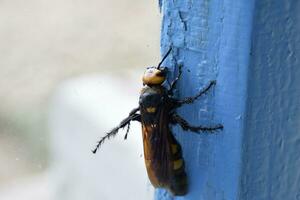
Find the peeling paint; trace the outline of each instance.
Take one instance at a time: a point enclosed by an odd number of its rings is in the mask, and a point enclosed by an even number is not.
[[[252,27],[253,9],[253,1],[235,2],[225,0],[164,0],[162,8],[163,20],[161,34],[161,44],[163,53],[172,45],[175,52],[167,59],[166,66],[176,73],[178,66],[178,59],[183,66],[183,75],[178,84],[177,97],[181,98],[194,95],[210,80],[217,80],[217,87],[194,104],[179,109],[179,113],[187,119],[191,124],[213,124],[220,121],[225,125],[225,131],[212,135],[199,135],[186,133],[176,126],[172,129],[182,145],[186,168],[189,180],[189,193],[184,197],[171,197],[165,194],[163,190],[157,190],[156,195],[157,199],[163,200],[178,199],[223,200],[238,200],[241,163],[242,133],[244,129],[244,118],[237,119],[238,116],[244,116],[247,84],[247,72],[250,58],[251,36]]]
[[[169,69],[176,71],[178,59],[183,66],[183,75],[178,85],[178,98],[191,96],[201,89],[208,80],[217,79],[216,89],[200,100],[195,105],[187,106],[179,111],[187,120],[194,124],[222,121],[225,128],[223,132],[215,135],[196,135],[184,133],[178,127],[174,127],[174,133],[182,145],[190,187],[189,195],[182,197],[159,196],[161,200],[180,199],[221,200],[261,200],[300,199],[300,174],[299,170],[300,162],[300,137],[299,133],[300,125],[300,31],[299,2],[295,0],[287,1],[274,1],[270,0],[260,1],[199,0],[163,0],[163,20],[161,44],[163,50],[172,45],[176,51],[168,61]],[[157,196],[164,192],[159,190]]]

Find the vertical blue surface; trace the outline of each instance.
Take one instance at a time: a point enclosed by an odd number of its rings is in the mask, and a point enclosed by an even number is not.
[[[199,200],[232,200],[243,199],[256,200],[293,199],[300,200],[300,174],[298,169],[300,165],[300,136],[299,132],[300,124],[300,60],[299,36],[300,30],[299,4],[296,0],[286,1],[276,1],[269,0],[261,1],[245,0],[241,1],[219,0],[162,0],[161,3],[163,15],[161,44],[163,53],[172,45],[173,51],[165,64],[176,74],[178,65],[183,65],[183,75],[179,82],[177,96],[181,98],[194,95],[211,80],[217,80],[217,86],[205,96],[200,98],[196,103],[182,107],[178,112],[192,124],[212,125],[220,122],[225,126],[224,131],[213,134],[203,134],[199,135],[183,131],[178,127],[173,128],[174,134],[182,145],[186,168],[189,180],[189,193],[182,197],[172,197],[163,189],[156,190],[156,200],[180,199]]]
[[[241,171],[241,148],[242,134],[244,127],[244,120],[246,97],[247,72],[249,64],[251,40],[251,29],[253,10],[253,2],[249,1],[241,2],[237,1],[203,0],[192,1],[182,0],[173,1],[165,0],[162,5],[163,19],[161,46],[164,52],[171,44],[175,49],[167,66],[175,67],[178,63],[183,65],[183,75],[178,85],[178,98],[194,95],[211,80],[217,80],[217,86],[205,96],[200,98],[196,103],[182,107],[178,112],[192,124],[212,125],[221,122],[225,127],[224,131],[213,134],[205,134],[198,135],[194,133],[184,132],[178,127],[174,128],[174,133],[182,145],[186,168],[189,180],[189,193],[183,197],[171,197],[163,190],[157,190],[155,199],[187,199],[208,200],[223,199],[232,200],[237,199],[239,188],[239,179]]]
[[[282,1],[263,0],[265,1],[256,1],[252,38],[252,52],[251,61],[248,73],[248,95],[246,111],[247,115],[244,134],[243,162],[240,199],[251,200],[255,199],[280,200],[284,199],[289,200],[300,200],[300,107],[300,1],[294,0]]]

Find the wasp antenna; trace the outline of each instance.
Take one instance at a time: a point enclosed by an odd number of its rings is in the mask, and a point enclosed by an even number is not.
[[[168,56],[170,53],[172,49],[172,47],[170,47],[168,51],[163,58],[159,64],[158,63],[157,69],[159,69],[161,65]]]

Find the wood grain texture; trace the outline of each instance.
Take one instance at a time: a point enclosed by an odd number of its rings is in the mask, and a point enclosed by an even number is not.
[[[183,75],[178,84],[177,96],[181,98],[194,95],[210,80],[217,80],[217,85],[209,94],[201,98],[194,104],[182,108],[178,111],[192,124],[213,124],[221,122],[224,126],[224,131],[214,135],[186,133],[176,126],[173,130],[176,137],[182,145],[189,182],[189,194],[183,197],[173,197],[163,190],[156,190],[156,199],[163,200],[177,199],[218,200],[230,200],[245,199],[249,200],[274,199],[300,199],[300,174],[298,168],[300,164],[298,153],[300,149],[300,137],[299,133],[300,119],[300,47],[300,18],[297,13],[300,9],[300,3],[295,0],[274,2],[270,0],[261,1],[200,0],[196,1],[178,0],[174,1],[162,0],[161,5],[163,16],[161,39],[162,52],[166,52],[171,44],[175,49],[165,65],[176,73],[178,65],[183,65]]]
[[[276,1],[266,0],[264,1],[256,1],[252,37],[252,52],[251,61],[248,72],[248,94],[246,111],[247,115],[244,133],[243,146],[243,154],[240,199],[246,200],[259,199],[270,199],[274,200],[289,199],[300,200],[300,174],[299,170],[300,162],[300,136],[299,132],[300,124],[300,27],[300,19],[299,14],[300,6],[300,2],[295,0],[287,1]]]
[[[179,82],[177,96],[181,98],[194,95],[211,80],[217,80],[216,87],[195,103],[182,108],[178,111],[192,124],[212,125],[220,122],[225,126],[224,131],[212,135],[206,134],[197,135],[189,132],[184,132],[178,127],[174,127],[174,133],[182,145],[189,182],[189,193],[184,197],[172,197],[162,190],[156,191],[156,199],[186,199],[209,200],[222,199],[234,200],[238,197],[241,162],[242,134],[244,127],[244,119],[246,103],[247,73],[250,58],[251,36],[251,29],[253,9],[253,3],[249,2],[245,3],[226,1],[207,0],[191,1],[180,0],[176,1],[168,1],[164,0],[162,6],[163,17],[161,46],[164,53],[170,45],[176,47],[172,55],[168,60],[168,65],[176,72],[176,64],[183,64],[183,73],[182,78]]]

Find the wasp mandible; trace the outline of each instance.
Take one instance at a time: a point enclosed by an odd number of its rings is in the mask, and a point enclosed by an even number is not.
[[[131,121],[137,121],[141,123],[142,129],[145,163],[149,179],[154,187],[159,188],[166,188],[174,195],[178,196],[185,195],[188,190],[187,176],[184,167],[184,162],[181,147],[173,135],[171,131],[170,125],[174,125],[179,124],[183,130],[197,133],[204,132],[211,132],[223,129],[223,125],[219,124],[211,127],[190,125],[188,122],[175,112],[175,110],[185,104],[190,104],[209,91],[216,83],[216,81],[210,81],[208,85],[201,90],[196,96],[185,98],[181,100],[176,99],[173,94],[177,83],[182,73],[182,68],[180,65],[178,75],[169,85],[169,89],[162,84],[167,80],[168,68],[161,66],[170,53],[173,48],[170,48],[157,67],[148,67],[143,75],[142,79],[144,87],[142,88],[139,99],[139,106],[131,111],[128,117],[121,121],[119,125],[102,137],[93,151],[94,154],[104,142],[105,140],[115,136],[121,128],[127,127],[126,133],[124,139],[126,139],[130,128]]]

